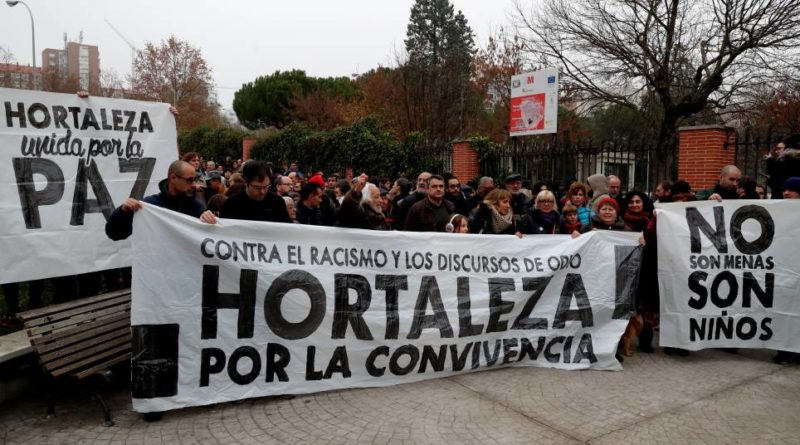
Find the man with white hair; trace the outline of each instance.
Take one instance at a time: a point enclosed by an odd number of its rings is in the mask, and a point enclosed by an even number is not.
[[[400,229],[404,228],[408,212],[411,207],[418,202],[423,200],[427,195],[427,181],[431,176],[431,172],[424,171],[419,174],[417,178],[415,191],[398,203],[394,209],[393,218],[393,223],[396,229]]]
[[[370,230],[390,230],[383,212],[381,196],[379,188],[373,184],[367,182],[368,178],[367,174],[361,174],[351,189],[345,196],[339,208],[337,226],[341,227],[367,229]]]
[[[608,175],[608,193],[618,204],[620,215],[624,215],[627,208],[627,200],[625,196],[625,193],[622,189],[622,182],[620,178],[615,175]]]

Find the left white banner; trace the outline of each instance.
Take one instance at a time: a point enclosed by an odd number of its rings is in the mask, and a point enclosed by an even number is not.
[[[112,210],[128,197],[140,198],[158,192],[158,182],[166,173],[169,163],[178,157],[175,121],[166,104],[94,97],[80,98],[76,95],[0,88],[0,220],[0,252],[0,283],[14,282],[83,273],[132,265],[129,241],[113,242],[104,233],[105,222]]]
[[[132,304],[132,392],[134,409],[145,413],[268,395],[306,393],[353,387],[384,386],[503,366],[537,366],[567,369],[622,369],[614,355],[630,316],[641,254],[636,233],[597,231],[573,239],[565,235],[527,237],[372,231],[221,219],[215,226],[147,204],[134,217]]]

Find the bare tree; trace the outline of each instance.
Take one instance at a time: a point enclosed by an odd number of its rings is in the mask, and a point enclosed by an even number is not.
[[[13,64],[18,62],[12,52],[6,47],[0,46],[0,63],[7,64]]]
[[[191,128],[204,123],[218,125],[219,119],[217,108],[209,99],[213,82],[210,68],[203,57],[200,49],[174,36],[170,37],[159,44],[147,43],[144,49],[137,51],[130,79],[132,95],[137,98],[171,103],[181,111],[177,121],[178,129]]]
[[[100,96],[105,97],[124,98],[125,94],[123,82],[117,72],[113,69],[106,69],[101,71],[100,76],[100,85],[98,93]]]
[[[584,100],[655,109],[658,146],[663,150],[672,145],[680,122],[706,110],[724,108],[750,87],[791,71],[798,61],[795,47],[800,41],[800,2],[793,0],[546,0],[533,9],[518,1],[515,16],[520,32],[524,32],[527,51],[537,55],[543,63],[559,65],[562,77],[581,92]]]

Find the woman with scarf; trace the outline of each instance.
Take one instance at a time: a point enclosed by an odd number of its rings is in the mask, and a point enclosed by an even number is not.
[[[556,210],[556,202],[554,194],[547,190],[543,190],[536,195],[534,206],[522,217],[519,226],[519,233],[524,234],[556,234],[559,222],[559,214]]]
[[[511,193],[503,189],[495,189],[489,193],[479,205],[476,212],[470,228],[470,233],[493,234],[507,234],[514,235],[517,231],[517,227],[511,207]]]
[[[649,222],[653,217],[653,211],[654,207],[651,200],[642,192],[634,190],[629,192],[626,196],[627,208],[624,214],[623,219],[628,227],[633,231],[640,232],[645,231]]]

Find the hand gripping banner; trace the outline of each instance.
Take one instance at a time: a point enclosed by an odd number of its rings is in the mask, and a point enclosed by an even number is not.
[[[212,225],[147,204],[134,218],[132,406],[142,413],[270,395],[307,393],[353,387],[385,386],[504,366],[537,366],[570,369],[618,370],[622,368],[613,355],[630,316],[641,256],[636,233],[595,232],[573,239],[567,236],[496,236],[372,231],[228,220]]]

